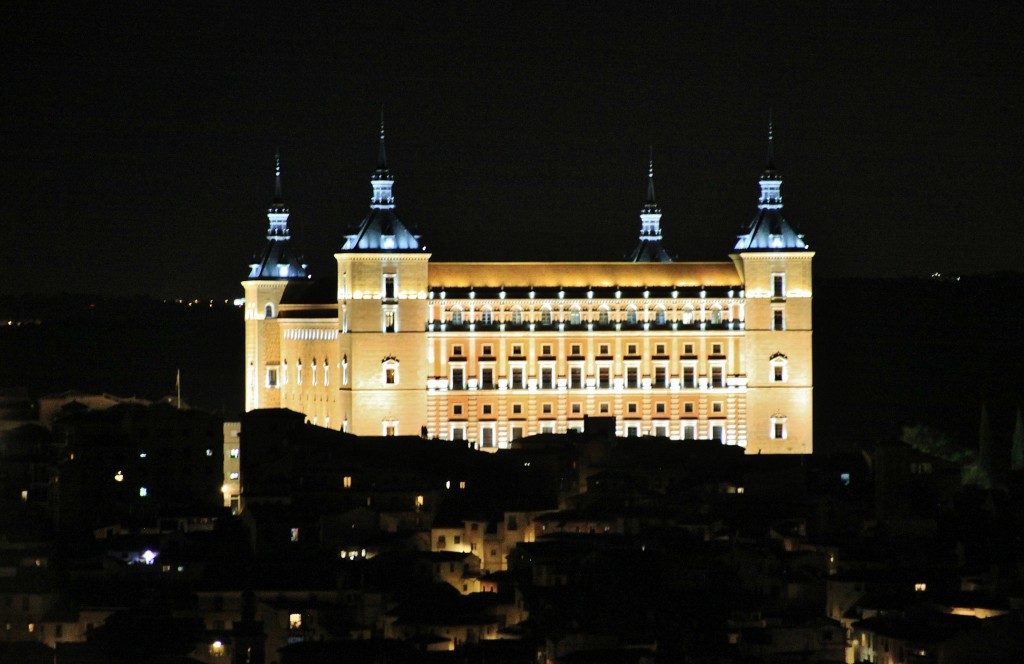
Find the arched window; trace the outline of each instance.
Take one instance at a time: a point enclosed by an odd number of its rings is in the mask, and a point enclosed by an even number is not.
[[[722,324],[722,310],[721,306],[716,304],[712,306],[710,313],[710,320],[711,324]]]
[[[329,385],[329,365],[326,356],[323,361],[323,383],[326,387]]]
[[[282,383],[283,385],[287,385],[289,381],[289,377],[288,372],[289,368],[287,359],[283,359]]]
[[[480,321],[482,325],[493,325],[493,314],[492,310],[489,306],[485,306],[480,313]]]
[[[637,308],[633,305],[628,305],[626,312],[626,324],[633,325],[637,324]]]
[[[686,305],[682,312],[682,324],[689,325],[694,323],[694,308],[690,305]]]
[[[516,325],[521,325],[523,322],[523,311],[521,306],[516,305],[512,308],[511,313],[511,324]]]
[[[658,325],[664,325],[667,319],[665,306],[661,305],[658,305],[655,311],[655,323]]]
[[[451,313],[451,324],[458,326],[463,324],[463,312],[461,307],[457,305],[452,308]]]
[[[580,325],[582,322],[582,314],[581,309],[579,305],[573,305],[570,310],[569,321],[571,325]]]
[[[598,321],[600,325],[610,325],[610,311],[608,305],[601,305],[599,312],[599,317]]]
[[[297,360],[297,365],[296,370],[297,372],[296,377],[296,383],[301,386],[302,382],[302,363],[301,358]]]
[[[315,358],[313,358],[311,368],[311,384],[316,386],[318,381],[317,366],[317,362]]]
[[[275,313],[274,312],[274,305],[268,302],[265,306],[265,318],[274,318]]]
[[[541,315],[540,320],[541,324],[547,326],[552,324],[552,312],[549,306],[545,305],[541,310]]]
[[[342,360],[342,384],[347,386],[348,382],[348,368],[349,366],[347,358],[347,354],[344,354]]]

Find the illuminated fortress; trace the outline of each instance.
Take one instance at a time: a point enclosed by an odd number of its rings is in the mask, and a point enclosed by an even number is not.
[[[615,417],[618,436],[662,436],[677,440],[717,439],[755,453],[810,453],[812,449],[812,251],[782,215],[781,178],[769,155],[756,212],[725,261],[673,263],[661,245],[661,212],[656,202],[652,165],[638,245],[626,262],[436,262],[396,214],[382,128],[369,215],[347,237],[336,255],[337,277],[311,282],[291,240],[278,167],[275,198],[269,209],[268,243],[245,281],[246,409],[285,408],[304,413],[311,423],[362,435],[413,435],[470,441],[482,449],[506,448],[516,437],[583,428],[584,416]]]

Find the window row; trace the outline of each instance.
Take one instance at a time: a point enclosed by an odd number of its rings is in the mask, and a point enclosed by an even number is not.
[[[708,374],[698,374],[696,363],[681,366],[679,376],[669,376],[669,365],[655,366],[652,374],[642,374],[640,365],[626,366],[621,374],[614,373],[611,364],[598,365],[594,373],[586,373],[583,366],[570,366],[567,375],[557,375],[554,364],[539,366],[536,375],[528,375],[525,364],[510,363],[507,376],[498,377],[493,367],[481,367],[477,376],[468,377],[465,367],[451,363],[446,388],[453,390],[476,389],[582,389],[586,388],[609,389],[660,388],[723,388],[727,386],[725,362],[710,365]]]
[[[289,384],[293,380],[296,385],[302,385],[306,382],[314,386],[318,385],[329,386],[331,376],[329,360],[325,356],[320,363],[316,358],[312,358],[306,366],[301,358],[297,359],[291,369],[287,359],[282,360],[281,366],[272,365],[266,368],[266,387],[275,388]],[[348,361],[346,355],[341,363],[342,373],[342,384],[348,384]]]
[[[502,323],[512,325],[534,324],[548,326],[561,323],[576,326],[587,324],[606,325],[617,323],[636,325],[643,323],[662,325],[675,322],[685,325],[708,323],[713,325],[742,321],[742,308],[740,304],[722,305],[716,303],[706,307],[696,307],[688,305],[678,309],[670,309],[662,305],[643,309],[631,304],[624,307],[613,307],[606,304],[585,308],[579,305],[556,309],[550,305],[543,305],[537,309],[527,309],[519,305],[497,310],[487,304],[477,309],[455,304],[442,310],[439,322],[457,326],[473,323],[486,326]]]
[[[510,357],[526,359],[524,352],[525,345],[521,343],[511,343],[509,347]],[[555,345],[544,343],[537,346],[541,357],[555,357]],[[570,357],[582,358],[584,354],[584,345],[580,343],[570,343],[569,348]],[[654,356],[665,356],[668,352],[669,344],[662,342],[657,342],[652,345]],[[612,356],[612,343],[598,343],[596,347],[598,356]],[[624,348],[626,356],[640,356],[640,343],[626,343]],[[480,347],[480,358],[494,357],[494,344],[482,343]],[[710,355],[717,356],[723,355],[724,343],[716,342],[709,345]],[[454,343],[451,347],[451,357],[456,358],[464,357],[464,345]],[[688,342],[681,345],[683,355],[694,355],[697,345],[693,343]]]
[[[468,414],[464,404],[452,404],[451,409],[451,417],[461,417]],[[479,405],[479,414],[486,417],[495,414],[494,404],[485,403]],[[709,405],[709,411],[713,414],[724,414],[724,403],[716,400]],[[524,415],[524,403],[512,403],[509,410],[513,417]],[[582,403],[578,402],[569,404],[569,415],[583,415],[584,407]],[[664,415],[668,413],[668,405],[664,402],[656,402],[653,406],[653,412],[657,415]],[[683,413],[688,415],[696,413],[696,404],[690,400],[681,404]],[[540,414],[545,415],[550,415],[554,413],[554,404],[550,402],[540,403]],[[638,414],[640,410],[640,404],[635,402],[625,404],[625,413],[630,414]],[[611,415],[611,404],[605,402],[598,404],[598,415]]]

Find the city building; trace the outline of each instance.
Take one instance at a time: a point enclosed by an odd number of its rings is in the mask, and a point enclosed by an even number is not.
[[[499,449],[526,435],[582,429],[585,416],[613,416],[619,436],[661,436],[676,440],[715,439],[757,453],[810,453],[812,449],[812,251],[782,214],[781,176],[774,166],[769,131],[769,157],[754,218],[743,229],[727,258],[703,262],[673,262],[662,246],[661,211],[655,198],[652,162],[638,245],[625,262],[439,262],[426,252],[420,237],[397,217],[382,124],[378,164],[372,176],[370,211],[336,253],[337,275],[313,281],[291,239],[278,164],[266,246],[245,281],[246,409],[286,408],[303,413],[313,424],[363,435],[413,435],[469,441],[482,449]]]

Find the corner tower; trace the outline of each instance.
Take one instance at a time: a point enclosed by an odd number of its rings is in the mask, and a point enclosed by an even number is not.
[[[629,262],[672,262],[671,258],[661,245],[662,235],[660,223],[662,214],[655,197],[654,180],[653,153],[649,162],[647,196],[640,213],[641,223],[641,230],[638,244],[628,258]]]
[[[756,215],[740,232],[731,256],[744,282],[746,343],[744,360],[748,377],[747,424],[749,453],[812,453],[813,447],[812,296],[812,252],[803,237],[784,217],[781,193],[782,175],[775,169],[773,126],[769,121],[767,165],[759,180],[760,194]]]
[[[341,429],[360,435],[418,435],[426,422],[427,346],[426,333],[429,254],[421,244],[419,235],[412,232],[396,215],[393,191],[394,180],[387,162],[384,127],[382,120],[377,167],[371,177],[372,196],[368,214],[352,232],[348,233],[341,251],[335,255],[338,265],[337,291],[341,372],[337,415]]]
[[[250,268],[248,279],[242,282],[245,296],[245,317],[246,389],[245,410],[278,407],[280,403],[279,387],[281,378],[280,357],[280,335],[277,319],[280,302],[289,284],[308,279],[307,266],[292,245],[288,221],[290,213],[283,200],[280,158],[279,152],[275,157],[275,194],[267,213],[268,221],[267,244]]]

